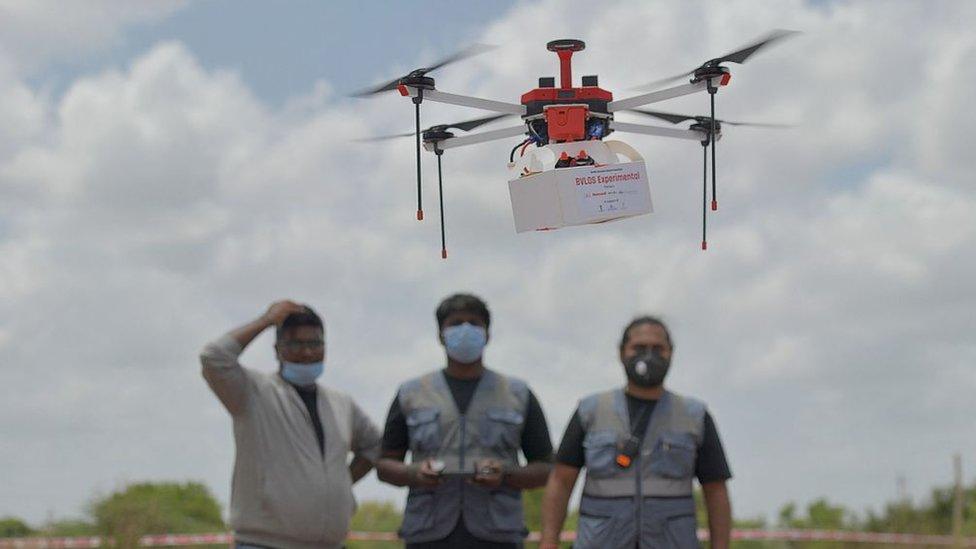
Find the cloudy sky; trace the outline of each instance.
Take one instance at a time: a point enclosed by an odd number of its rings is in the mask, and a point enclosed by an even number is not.
[[[495,315],[488,365],[526,379],[538,394],[557,438],[581,395],[622,383],[614,346],[623,325],[636,313],[659,313],[672,323],[677,349],[670,387],[706,399],[722,433],[735,476],[730,488],[740,516],[772,515],[784,502],[825,496],[860,510],[894,498],[899,475],[915,498],[951,478],[951,454],[961,451],[969,479],[976,470],[976,438],[973,431],[976,349],[971,312],[976,306],[976,198],[971,167],[972,90],[976,82],[976,4],[965,2],[758,2],[584,2],[374,3],[352,7],[304,0],[273,8],[257,2],[0,1],[0,513],[35,521],[81,514],[88,499],[135,480],[201,479],[226,503],[233,455],[229,418],[200,378],[197,352],[206,341],[262,313],[271,300],[303,300],[324,313],[330,330],[325,382],[350,392],[379,423],[399,381],[442,365],[432,310],[443,296],[462,289],[482,294]],[[348,99],[347,92],[383,81],[473,42],[496,44],[500,49],[439,71],[439,89],[512,101],[558,67],[545,42],[566,36],[586,40],[574,74],[600,74],[601,84],[623,98],[631,86],[689,69],[778,27],[805,32],[737,67],[717,100],[720,118],[797,123],[793,130],[728,129],[718,150],[721,210],[710,218],[710,250],[700,251],[700,147],[693,142],[617,134],[645,154],[657,212],[611,224],[516,236],[507,192],[505,163],[516,138],[445,155],[449,260],[441,261],[435,210],[421,224],[416,219],[411,140],[364,146],[354,138],[412,129],[412,106],[394,94],[366,102]],[[462,120],[482,113],[431,103],[423,116],[428,123]],[[274,369],[269,333],[243,355],[251,368]],[[656,105],[671,112],[705,113],[707,98],[700,94]],[[371,477],[355,489],[361,498],[401,498]],[[426,157],[428,205],[437,197],[432,157]]]

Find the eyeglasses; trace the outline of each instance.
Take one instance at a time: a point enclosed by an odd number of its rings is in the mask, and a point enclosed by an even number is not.
[[[310,340],[308,341],[287,341],[279,343],[279,347],[287,351],[299,351],[308,350],[315,351],[322,350],[325,344],[324,340]]]

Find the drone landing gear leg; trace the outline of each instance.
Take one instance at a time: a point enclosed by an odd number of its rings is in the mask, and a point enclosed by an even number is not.
[[[703,147],[703,195],[702,210],[703,214],[702,223],[702,242],[701,247],[702,251],[707,250],[707,239],[706,235],[707,223],[707,185],[708,163],[708,146],[711,140],[711,135],[709,138],[701,142]]]
[[[435,153],[437,158],[438,180],[439,201],[440,209],[440,225],[442,249],[442,260],[447,258],[445,230],[444,202],[443,198],[442,175],[441,158],[443,154],[443,150],[435,147]]]
[[[420,116],[420,105],[423,99],[423,90],[418,88],[418,94],[411,99],[415,105],[416,150],[417,182],[417,200],[418,204],[417,215],[417,221],[423,221],[421,170],[421,139]]]
[[[709,79],[707,89],[710,97],[711,115],[711,136],[712,160],[712,198],[711,209],[715,212],[718,208],[716,189],[716,163],[715,159],[716,133],[715,104],[715,95],[718,88],[712,85]]]

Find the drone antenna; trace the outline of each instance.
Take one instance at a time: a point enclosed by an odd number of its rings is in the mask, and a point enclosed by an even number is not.
[[[422,194],[421,157],[421,139],[420,116],[420,105],[423,99],[423,88],[417,88],[417,95],[411,99],[415,105],[415,126],[416,148],[417,184],[417,201],[418,205],[417,212],[417,221],[423,221]]]
[[[571,60],[573,53],[585,49],[585,44],[583,41],[574,39],[561,39],[551,41],[547,43],[547,50],[556,52],[560,62],[560,89],[568,89],[572,88],[572,69]]]
[[[437,158],[438,180],[438,185],[440,212],[440,225],[442,249],[441,254],[442,259],[446,259],[447,255],[445,229],[444,202],[443,197],[442,174],[441,159],[444,151],[438,147],[435,142],[434,149]]]

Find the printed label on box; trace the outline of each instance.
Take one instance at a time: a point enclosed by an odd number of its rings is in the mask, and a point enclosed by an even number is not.
[[[639,208],[643,206],[642,188],[647,186],[646,177],[643,171],[643,163],[634,163],[624,166],[602,166],[576,176],[575,182],[580,213],[585,216],[597,216],[618,213],[625,216],[630,208]]]

